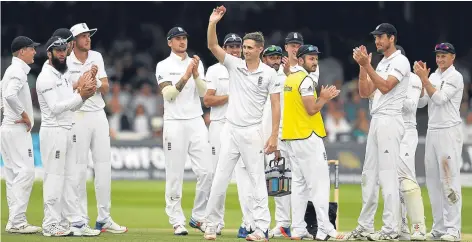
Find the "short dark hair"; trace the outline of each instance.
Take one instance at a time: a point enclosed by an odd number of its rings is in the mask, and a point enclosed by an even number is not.
[[[397,42],[397,36],[393,34],[387,34],[387,36],[389,39],[392,35],[394,38],[394,44],[398,43]]]
[[[250,33],[247,33],[243,38],[243,40],[252,40],[256,42],[256,44],[261,46],[264,47],[264,37],[262,33],[263,32],[254,32]]]

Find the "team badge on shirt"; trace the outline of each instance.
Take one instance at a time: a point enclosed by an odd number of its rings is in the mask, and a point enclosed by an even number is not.
[[[262,84],[263,78],[261,75],[258,80],[258,86],[261,86]]]

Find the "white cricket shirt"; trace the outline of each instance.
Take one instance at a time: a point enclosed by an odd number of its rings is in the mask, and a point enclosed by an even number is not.
[[[192,119],[203,115],[200,98],[192,75],[182,90],[175,99],[170,102],[164,99],[164,120],[181,120]],[[183,59],[171,51],[170,56],[157,64],[156,69],[156,77],[158,84],[165,82],[170,82],[175,86],[180,80],[185,73],[192,59],[187,54],[184,59]],[[198,68],[199,78],[203,80],[205,79],[203,63],[200,61]]]
[[[4,111],[3,124],[15,124],[15,121],[21,120],[21,113],[26,112],[30,120],[32,128],[34,123],[33,109],[29,85],[27,79],[27,75],[31,68],[22,60],[13,56],[11,65],[6,70],[1,82],[1,95]]]
[[[223,64],[227,69],[230,75],[229,92],[231,96],[229,101],[226,115],[227,121],[234,125],[243,127],[261,124],[264,107],[270,94],[276,93],[280,93],[281,87],[277,77],[277,72],[272,68],[260,61],[258,68],[253,72],[249,72],[245,61],[241,59],[228,54],[226,53]]]
[[[74,85],[83,74],[91,69],[92,65],[98,65],[98,71],[96,77],[98,79],[107,78],[107,76],[102,55],[98,51],[89,50],[87,59],[86,59],[85,63],[80,62],[73,52],[67,57],[67,61],[68,71],[70,74],[70,80]],[[105,103],[100,92],[97,87],[95,95],[86,100],[80,109],[80,111],[90,112],[97,111],[101,111],[105,107]]]
[[[37,79],[36,85],[36,89],[41,112],[41,127],[64,127],[70,129],[72,125],[74,116],[73,112],[80,108],[84,103],[80,95],[73,91],[72,83],[70,80],[68,72],[62,74],[49,64],[45,64]]]
[[[215,95],[218,96],[229,95],[229,75],[228,71],[225,66],[220,63],[216,63],[208,68],[206,75],[207,90],[208,89],[216,90]],[[213,121],[224,120],[226,114],[228,102],[219,106],[215,106],[211,107],[210,116],[210,120]]]
[[[406,98],[403,103],[402,113],[405,126],[406,129],[416,129],[417,122],[416,121],[416,116],[418,104],[421,93],[422,87],[422,83],[419,77],[415,73],[410,73],[409,82],[409,86],[407,92]]]
[[[430,98],[425,89],[424,95],[420,100],[418,106],[421,108],[428,104],[428,129],[440,129],[453,127],[462,123],[462,120],[460,116],[460,108],[464,87],[463,76],[457,71],[453,65],[441,74],[439,67],[434,73],[430,75],[429,79],[436,91]]]
[[[387,80],[388,76],[394,76],[399,82],[394,88],[384,95],[377,89],[374,94],[371,111],[371,116],[380,115],[401,115],[402,113],[403,101],[405,100],[407,91],[408,90],[409,76],[411,72],[410,68],[410,64],[407,58],[401,54],[399,49],[387,58],[384,57],[377,66],[376,71],[383,79]]]

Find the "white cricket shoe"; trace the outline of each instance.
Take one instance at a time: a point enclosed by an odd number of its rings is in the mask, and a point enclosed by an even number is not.
[[[342,241],[346,240],[346,235],[341,233],[339,233],[334,229],[327,233],[327,234],[320,230],[318,230],[316,235],[315,240],[328,241],[326,240],[335,241]]]
[[[277,226],[270,230],[269,233],[269,238],[284,238],[282,237],[288,238],[292,237],[291,235],[290,226],[285,227],[281,226]]]
[[[367,236],[367,239],[371,241],[388,241],[397,240],[399,239],[399,235],[395,232],[390,232],[388,233],[384,231],[380,230],[380,231],[374,233]]]
[[[206,228],[204,234],[204,239],[209,240],[216,240],[217,235],[216,228],[213,226],[206,226]]]
[[[356,240],[367,240],[367,238],[371,233],[369,232],[361,226],[357,226],[354,230],[344,235],[343,239],[340,239],[347,241],[347,240],[351,241]]]
[[[188,235],[188,230],[184,227],[186,226],[180,225],[176,225],[174,228],[174,235],[183,236]]]
[[[445,235],[440,233],[433,231],[430,232],[426,234],[426,239],[429,240],[435,241],[439,241],[441,240],[441,236]]]
[[[217,235],[221,235],[222,233],[222,229],[223,231],[224,225],[223,224],[219,224],[216,229],[216,233]],[[203,225],[202,228],[204,228],[205,229]]]
[[[43,236],[50,237],[61,237],[68,236],[72,235],[72,232],[69,230],[65,229],[59,225],[57,224],[51,224],[43,229],[42,234],[43,232]]]
[[[439,238],[443,241],[450,241],[454,242],[457,241],[461,241],[460,235],[456,234],[447,233],[442,236]]]
[[[107,222],[96,222],[95,229],[100,231],[103,232],[109,232],[114,234],[118,234],[127,232],[128,230],[128,228],[124,226],[121,226],[119,225],[110,218],[109,218]]]
[[[293,233],[290,238],[292,240],[314,240],[314,236],[307,231],[306,230],[304,234],[297,234]]]
[[[42,228],[37,226],[32,226],[34,225],[27,224],[17,227],[12,226],[11,223],[8,223],[6,227],[5,231],[9,233],[28,234],[32,234],[36,233],[41,232]]]
[[[99,230],[93,229],[87,224],[85,224],[81,227],[71,226],[70,229],[73,233],[73,236],[96,236],[100,235],[101,231]]]
[[[261,230],[260,229],[256,229],[256,231],[252,233],[247,235],[246,240],[247,241],[268,241],[268,234],[265,233]],[[268,231],[266,232],[268,233]]]
[[[412,227],[412,233],[410,237],[410,240],[413,241],[424,241],[426,240],[426,236],[425,232],[426,230],[425,225],[419,224],[413,224]]]

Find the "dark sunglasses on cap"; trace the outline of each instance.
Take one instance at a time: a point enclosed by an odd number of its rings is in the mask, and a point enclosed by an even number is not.
[[[60,38],[56,40],[47,47],[47,51],[48,50],[53,47],[62,47],[60,46],[64,47],[64,50],[67,46],[67,41],[61,38]]]
[[[454,48],[453,48],[449,45],[445,43],[440,43],[435,46],[435,52],[440,51],[448,52],[449,53],[453,53],[454,55],[455,51]]]
[[[242,38],[238,37],[234,35],[228,38],[224,41],[224,45],[226,45],[227,42],[231,42],[229,43],[235,42],[242,43]]]
[[[266,55],[268,53],[274,54],[278,54],[282,55],[282,48],[278,46],[273,45],[269,47],[264,50],[263,55]]]
[[[308,48],[303,49],[301,53],[299,53],[297,57],[300,57],[306,54],[314,53],[319,54],[320,54],[319,50],[317,46],[310,45]]]

